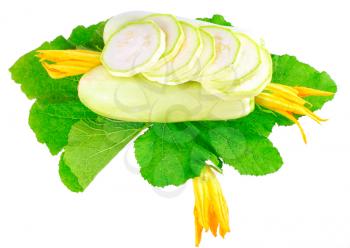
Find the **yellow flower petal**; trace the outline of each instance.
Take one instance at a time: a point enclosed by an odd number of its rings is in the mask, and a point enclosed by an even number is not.
[[[198,177],[193,179],[194,192],[195,196],[195,208],[194,212],[196,232],[196,246],[198,246],[200,242],[201,238],[201,234],[203,229],[206,231],[210,230],[214,236],[217,236],[217,231],[219,227],[220,236],[224,237],[226,233],[230,231],[229,224],[229,216],[228,211],[227,204],[222,192],[221,187],[214,173],[209,166],[205,166],[202,170],[201,175]]]
[[[37,55],[40,59],[40,61],[51,78],[57,79],[66,77],[71,76],[83,74],[89,71],[95,67],[101,64],[100,59],[100,52],[97,52],[85,50],[39,50]]]
[[[306,144],[306,136],[304,131],[302,127],[293,114],[307,116],[312,119],[318,123],[319,123],[328,119],[323,119],[318,116],[304,105],[309,104],[307,105],[311,106],[311,104],[300,97],[315,95],[313,96],[328,96],[333,95],[333,93],[309,88],[305,87],[293,87],[275,83],[271,83],[263,90],[265,91],[256,96],[255,99],[256,103],[266,108],[276,112],[284,116],[295,123],[298,127],[302,135],[304,141]]]

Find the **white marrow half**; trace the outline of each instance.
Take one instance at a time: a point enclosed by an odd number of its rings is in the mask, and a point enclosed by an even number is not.
[[[160,59],[154,67],[158,67],[170,60],[174,58],[179,51],[183,43],[184,39],[184,33],[180,24],[174,16],[169,14],[151,14],[146,16],[143,20],[150,20],[155,22],[162,30],[166,36],[166,45],[165,50]]]
[[[183,74],[194,68],[195,64],[199,57],[201,53],[202,49],[202,42],[199,30],[191,24],[180,20],[180,23],[184,32],[185,38],[181,47],[179,51],[174,58],[161,66],[143,74],[147,78],[152,81],[156,81],[163,84],[175,84],[184,83],[180,80]]]
[[[254,98],[234,99],[229,99],[225,100],[206,93],[198,82],[191,82],[184,84],[173,86],[159,84],[145,79],[141,74],[133,77],[125,78],[115,77],[110,75],[103,66],[99,66],[84,75],[79,82],[78,90],[79,98],[83,104],[96,113],[108,118],[127,121],[140,122],[175,122],[205,120],[223,120],[239,118],[248,115],[254,108]]]
[[[138,73],[148,70],[156,64],[165,50],[165,33],[152,21],[139,21],[137,22],[129,22],[116,31],[110,38],[102,51],[101,62],[112,75],[125,77],[132,76]]]

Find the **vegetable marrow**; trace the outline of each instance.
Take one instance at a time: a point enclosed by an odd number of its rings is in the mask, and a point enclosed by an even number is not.
[[[175,122],[205,120],[225,120],[238,118],[249,114],[254,108],[254,102],[252,98],[236,99],[231,99],[225,100],[206,93],[198,82],[194,82],[173,86],[163,85],[150,81],[139,75],[133,77],[125,78],[116,77],[112,76],[105,70],[103,66],[99,66],[84,75],[79,83],[78,90],[79,97],[82,103],[96,113],[105,117],[119,120],[139,122]]]

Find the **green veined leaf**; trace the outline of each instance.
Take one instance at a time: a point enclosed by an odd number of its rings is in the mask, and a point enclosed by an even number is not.
[[[36,98],[41,100],[56,101],[78,100],[77,91],[77,86],[80,76],[57,79],[50,78],[35,55],[37,50],[47,50],[84,49],[101,50],[104,46],[102,34],[105,22],[102,22],[95,25],[90,26],[86,28],[83,26],[79,26],[73,30],[68,40],[61,36],[59,36],[51,42],[46,42],[39,47],[21,57],[10,69],[13,80],[20,84],[23,91],[30,99]]]
[[[224,162],[232,166],[239,171],[240,174],[245,175],[264,175],[275,172],[281,167],[283,163],[278,151],[266,137],[258,134],[256,130],[252,130],[249,126],[249,122],[246,122],[247,126],[241,121],[229,121],[225,122],[221,121],[222,122],[206,122],[194,123],[200,131],[201,136],[211,145],[216,152],[216,154],[222,158]]]
[[[297,60],[296,56],[282,55],[280,56],[276,55],[272,55],[273,63],[273,77],[272,81],[274,82],[292,86],[303,86],[326,91],[335,92],[337,91],[337,87],[335,83],[329,75],[325,72],[319,72],[314,68],[307,64],[301,62]],[[313,111],[321,108],[326,102],[332,100],[333,96],[328,97],[308,97],[307,99],[312,105],[312,109]]]
[[[64,161],[63,156],[64,158],[64,152],[61,156],[59,163],[59,173],[61,180],[66,187],[73,192],[82,192],[85,190],[84,189],[80,184],[78,179],[76,175],[74,175],[69,167]]]
[[[70,42],[78,49],[85,49],[98,51],[102,51],[103,47],[104,47],[103,32],[105,24],[105,22],[101,22],[99,23],[88,27],[80,26],[76,27],[72,32],[68,40]]]
[[[32,99],[34,98],[54,102],[73,100],[77,100],[77,84],[80,77],[70,77],[58,80],[50,78],[45,70],[40,63],[38,58],[36,56],[36,50],[43,49],[43,50],[54,49],[74,49],[75,47],[63,37],[61,35],[51,42],[46,42],[36,49],[26,54],[19,59],[10,69],[12,75],[12,79],[21,85],[21,88],[28,98]]]
[[[46,101],[38,100],[33,105],[30,112],[29,121],[30,126],[36,135],[38,141],[47,145],[52,154],[56,154],[68,143],[68,134],[73,124],[80,120],[89,119],[94,119],[98,116],[88,109],[78,101],[72,101],[52,103]]]
[[[64,147],[64,152],[62,156],[63,161],[60,164],[60,173],[63,183],[70,189],[81,191],[87,187],[95,177],[119,152],[127,144],[146,127],[144,123],[131,123],[111,120],[99,117],[96,121],[88,120],[86,121],[82,120],[73,125],[68,137],[68,145]],[[80,189],[77,185],[81,187]]]
[[[314,68],[309,65],[299,61],[294,56],[284,55],[272,55],[273,63],[273,75],[272,82],[278,83],[291,86],[302,86],[336,93],[337,87],[333,79],[325,72],[319,72]],[[304,98],[312,104],[311,110],[314,111],[322,108],[325,103],[333,99],[333,96],[325,97],[312,96]],[[262,121],[267,118],[274,118],[276,123],[279,125],[290,125],[295,124],[284,117],[278,114],[270,113],[265,112],[265,113],[259,121]]]
[[[176,124],[155,124],[144,134],[135,141],[135,154],[138,162],[141,168],[141,174],[149,183],[155,186],[163,187],[169,185],[180,185],[184,183],[189,179],[199,175],[203,166],[208,159],[219,165],[219,161],[215,155],[197,143],[198,133],[196,129],[186,123],[178,123]]]

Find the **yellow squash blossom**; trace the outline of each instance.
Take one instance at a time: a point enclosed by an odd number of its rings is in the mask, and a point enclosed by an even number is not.
[[[193,183],[195,199],[194,215],[195,219],[195,242],[197,247],[200,243],[203,229],[206,231],[210,230],[214,236],[217,236],[217,231],[219,227],[219,234],[224,238],[225,234],[230,231],[229,224],[229,216],[227,204],[225,199],[223,195],[221,187],[214,173],[209,166],[206,165],[202,170],[200,176],[193,179]]]

